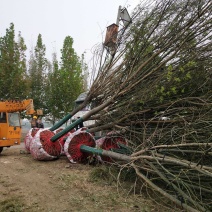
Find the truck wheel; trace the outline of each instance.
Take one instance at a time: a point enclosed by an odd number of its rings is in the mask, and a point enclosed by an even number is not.
[[[2,152],[3,148],[4,147],[0,147],[0,154]]]

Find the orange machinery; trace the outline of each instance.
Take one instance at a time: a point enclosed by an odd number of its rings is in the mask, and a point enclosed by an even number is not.
[[[33,100],[32,99],[29,99],[25,100],[12,100],[0,101],[0,154],[3,149],[3,147],[9,147],[15,145],[19,145],[21,140],[21,129],[20,112],[25,111],[27,115],[41,115],[43,114],[38,114],[36,113],[38,112],[34,110]],[[38,110],[39,113],[41,111],[39,110]]]

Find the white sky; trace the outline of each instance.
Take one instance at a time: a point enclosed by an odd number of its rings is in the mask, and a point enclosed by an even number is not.
[[[32,47],[35,46],[39,32],[42,36],[43,42],[46,46],[46,55],[49,60],[51,60],[51,56],[54,51],[56,51],[58,56],[58,60],[60,60],[60,51],[62,48],[65,37],[69,35],[74,39],[74,44],[73,46],[79,57],[86,50],[86,61],[92,56],[91,51],[92,47],[96,44],[104,41],[106,27],[116,22],[117,14],[119,5],[127,8],[129,13],[133,10],[140,0],[0,0],[0,36],[4,36],[6,32],[6,28],[9,28],[11,22],[14,23],[16,36],[20,30],[28,48],[27,53],[28,54]]]

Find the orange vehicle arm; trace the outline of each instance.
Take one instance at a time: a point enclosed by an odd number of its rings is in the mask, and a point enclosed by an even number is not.
[[[0,112],[20,112],[26,110],[26,114],[28,115],[32,114],[31,115],[35,113],[33,102],[33,100],[32,99],[28,99],[26,100],[21,100],[23,101],[17,100],[12,100],[0,101]]]

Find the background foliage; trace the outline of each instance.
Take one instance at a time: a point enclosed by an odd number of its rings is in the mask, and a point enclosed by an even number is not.
[[[0,38],[0,99],[20,99],[33,98],[35,109],[43,109],[45,116],[47,113],[54,123],[56,119],[62,118],[64,114],[70,112],[73,108],[74,104],[73,103],[79,94],[87,90],[87,83],[84,74],[86,77],[87,66],[84,61],[84,56],[80,57],[78,56],[73,47],[73,40],[71,36],[67,36],[64,40],[63,48],[61,50],[62,54],[60,63],[55,52],[52,55],[52,61],[49,61],[46,57],[46,47],[43,42],[41,33],[38,35],[36,45],[35,47],[30,49],[30,52],[28,60],[26,55],[27,47],[21,34],[21,32],[19,32],[16,40],[15,28],[13,23],[11,23],[4,36]]]

